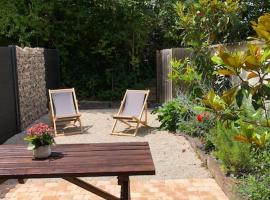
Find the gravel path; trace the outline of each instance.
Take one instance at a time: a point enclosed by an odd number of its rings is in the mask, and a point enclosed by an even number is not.
[[[104,110],[101,109],[97,110],[82,110],[82,121],[84,132],[83,134],[60,136],[56,137],[56,144],[77,143],[88,143],[111,142],[132,142],[145,141],[149,142],[156,169],[156,176],[135,177],[137,178],[150,179],[172,179],[195,178],[209,178],[210,175],[206,168],[202,166],[202,162],[197,157],[187,140],[181,136],[176,136],[166,131],[160,131],[156,128],[159,126],[159,122],[156,120],[156,116],[149,113],[148,117],[150,128],[146,128],[144,127],[140,128],[136,137],[122,136],[114,136],[110,134],[113,122],[112,115],[118,111],[114,109],[110,109]],[[24,143],[23,138],[26,134],[20,133],[9,139],[6,143]],[[47,115],[37,121],[49,122]],[[120,129],[124,127],[119,126]]]

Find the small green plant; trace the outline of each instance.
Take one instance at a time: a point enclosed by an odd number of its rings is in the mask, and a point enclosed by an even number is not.
[[[266,147],[263,151],[259,151],[254,150],[251,152],[252,156],[251,164],[252,168],[250,173],[242,178],[239,187],[239,192],[245,197],[250,200],[269,200],[270,194],[270,153],[269,155],[270,149],[270,143],[268,143]]]
[[[267,176],[262,179],[257,180],[256,176],[252,175],[248,175],[247,177],[241,179],[241,183],[239,187],[238,186],[239,192],[239,193],[249,200],[269,200],[270,198],[270,174],[267,175],[269,176]]]
[[[197,67],[189,58],[184,58],[186,59],[180,60],[173,59],[171,62],[171,66],[172,70],[168,75],[169,79],[171,79],[175,84],[181,88],[185,88],[182,92],[191,96],[189,97],[193,97],[195,98],[203,94],[204,86],[202,78],[202,74],[198,72],[198,68]],[[183,87],[181,87],[181,85],[186,85]]]
[[[192,65],[191,61],[187,58],[186,58],[182,60],[178,60],[174,59],[171,61],[172,72],[168,75],[170,79],[179,81],[183,81],[190,86],[195,83],[198,84],[200,83],[201,79],[201,73],[200,75],[197,71],[197,67]]]
[[[171,131],[172,132],[176,132],[176,131],[178,127],[177,125],[180,120],[181,119],[185,121],[188,121],[194,114],[192,110],[182,101],[178,98],[176,98],[164,104],[153,111],[154,114],[157,114],[159,122],[160,121],[161,122],[160,129],[165,130]]]
[[[215,147],[214,155],[219,159],[220,159],[222,165],[225,172],[230,173],[236,174],[240,174],[249,170],[250,170],[251,155],[250,152],[251,146],[250,144],[242,143],[238,142],[233,139],[236,134],[237,136],[238,130],[239,129],[233,125],[235,124],[227,124],[220,122],[218,122],[216,127],[210,130],[210,133],[209,138],[214,145]]]
[[[180,119],[180,120],[177,125],[178,127],[179,132],[183,132],[192,136],[199,137],[204,137],[208,134],[210,129],[214,127],[216,122],[215,116],[210,113],[204,112],[193,116],[189,121],[187,121]],[[195,115],[196,112],[197,111],[193,111]]]

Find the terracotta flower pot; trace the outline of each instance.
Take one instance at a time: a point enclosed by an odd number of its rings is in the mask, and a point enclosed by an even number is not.
[[[41,146],[33,150],[33,155],[34,157],[39,159],[44,158],[46,158],[50,156],[51,154],[51,146],[49,145],[45,145],[47,146]]]

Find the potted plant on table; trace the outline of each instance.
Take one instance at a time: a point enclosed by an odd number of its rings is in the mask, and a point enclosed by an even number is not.
[[[27,135],[24,139],[29,142],[28,146],[28,150],[32,150],[33,152],[33,156],[36,158],[46,158],[50,156],[51,154],[51,144],[52,146],[55,142],[53,136],[53,129],[51,128],[46,124],[42,123],[40,123],[33,125],[31,128],[27,129]]]

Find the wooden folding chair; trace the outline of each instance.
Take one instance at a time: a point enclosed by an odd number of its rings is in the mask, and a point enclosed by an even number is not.
[[[140,124],[145,126],[149,126],[147,124],[147,101],[149,94],[150,90],[127,90],[122,101],[118,112],[117,115],[112,116],[115,120],[112,130],[112,135],[121,135],[136,136]],[[130,128],[131,127],[135,127],[135,130],[133,134],[126,133],[122,132],[115,132],[115,129],[118,121],[119,121],[125,124]],[[145,117],[143,121],[142,119],[143,113]],[[136,123],[133,126],[132,123]]]
[[[78,104],[76,97],[74,88],[70,88],[72,89],[67,89],[49,90],[50,110],[52,120],[54,128],[54,131],[56,136],[58,135],[57,130],[57,124],[64,124],[67,122],[73,122],[75,127],[77,121],[79,124],[80,129],[79,133],[83,132],[82,131],[82,127],[81,120],[80,121],[81,114],[79,113]],[[78,131],[74,132],[68,132],[71,133],[78,133]]]

